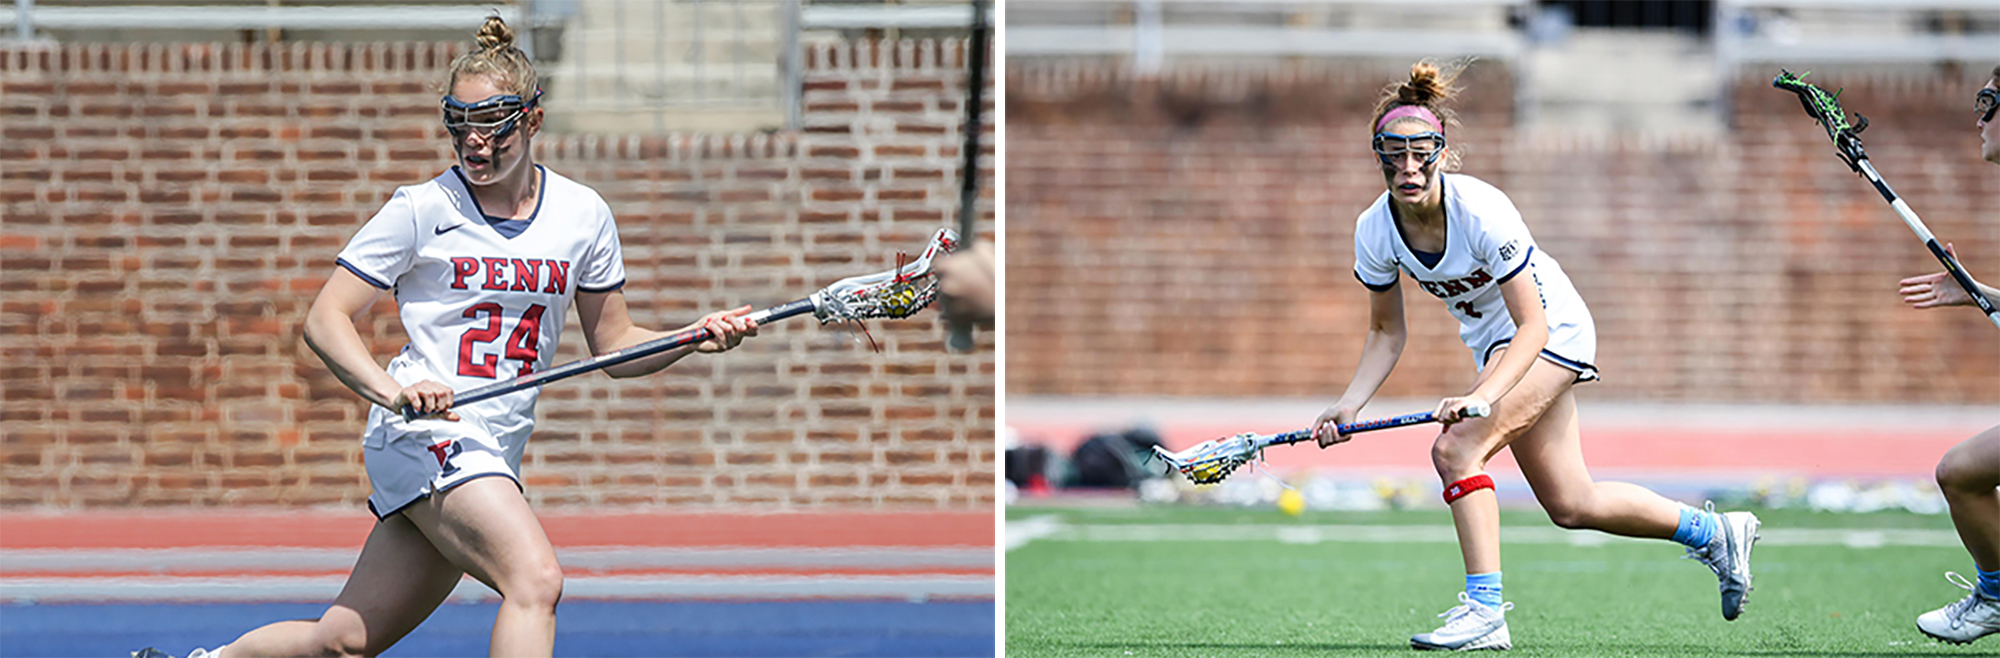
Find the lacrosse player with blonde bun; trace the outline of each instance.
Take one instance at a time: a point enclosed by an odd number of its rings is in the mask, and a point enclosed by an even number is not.
[[[370,507],[378,518],[344,587],[329,609],[318,619],[279,622],[258,628],[213,652],[196,650],[195,656],[375,656],[423,623],[468,573],[502,595],[488,647],[493,656],[550,656],[564,577],[550,541],[523,494],[519,470],[539,388],[455,406],[452,393],[550,369],[567,312],[574,306],[592,354],[605,354],[668,334],[634,327],[621,289],[625,282],[620,243],[609,207],[595,191],[532,162],[530,144],[543,122],[536,71],[497,16],[478,31],[479,47],[453,61],[441,106],[457,162],[428,182],[400,188],[338,255],[337,267],[308,312],[304,339],[338,379],[371,404],[362,450],[371,486]],[[635,377],[657,372],[693,352],[725,352],[758,331],[747,307],[706,315],[696,325],[712,334],[705,342],[605,368],[613,377]],[[392,290],[410,343],[383,368],[359,335],[355,319]]]
[[[1946,574],[1947,580],[1969,592],[1959,601],[1920,616],[1916,623],[1923,634],[1950,643],[1965,643],[2000,632],[2000,427],[1995,427],[1965,440],[1948,451],[1936,467],[1936,480],[1945,497],[1961,541],[1973,558],[1977,579],[1969,581],[1953,571]],[[1943,271],[1902,280],[1900,292],[1912,308],[1923,309],[1948,306],[1974,306],[1973,298]],[[1982,140],[1982,159],[2000,165],[2000,97],[2000,66],[1996,66],[1989,81],[1976,95],[1977,126]],[[2000,300],[2000,289],[1974,282],[1989,299]]]
[[[1724,618],[1736,619],[1750,588],[1749,556],[1760,521],[1747,512],[1721,514],[1682,505],[1634,484],[1594,481],[1582,459],[1573,384],[1596,380],[1594,326],[1587,307],[1557,262],[1537,246],[1516,208],[1502,191],[1476,178],[1454,172],[1457,158],[1446,142],[1454,117],[1446,107],[1456,74],[1422,62],[1412,66],[1407,80],[1387,87],[1370,122],[1372,145],[1388,189],[1356,220],[1354,275],[1370,290],[1370,324],[1359,365],[1345,393],[1316,420],[1311,431],[1322,448],[1346,441],[1337,425],[1352,422],[1390,374],[1406,343],[1402,275],[1443,303],[1461,325],[1460,337],[1477,360],[1478,377],[1467,394],[1442,400],[1434,413],[1447,427],[1432,446],[1432,460],[1454,519],[1466,573],[1466,585],[1441,628],[1412,637],[1412,648],[1456,650],[1512,648],[1502,599],[1498,503],[1484,465],[1503,448],[1511,450],[1538,501],[1558,526],[1677,541],[1719,576]],[[1468,412],[1491,406],[1484,418]]]

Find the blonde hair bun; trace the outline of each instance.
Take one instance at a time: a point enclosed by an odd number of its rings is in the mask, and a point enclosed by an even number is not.
[[[498,50],[512,47],[515,43],[515,34],[499,16],[490,16],[476,34],[475,39],[482,49],[489,50]]]

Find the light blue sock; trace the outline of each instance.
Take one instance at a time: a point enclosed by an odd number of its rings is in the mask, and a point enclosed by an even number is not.
[[[1720,522],[1718,516],[1712,513],[1683,505],[1680,509],[1680,516],[1678,526],[1671,540],[1691,548],[1699,548],[1707,545],[1711,540]]]
[[[1466,591],[1469,597],[1478,602],[1489,607],[1499,607],[1502,602],[1502,573],[1498,571],[1490,573],[1474,574],[1469,574],[1465,577],[1466,581]]]
[[[1977,588],[1988,597],[2000,599],[2000,570],[1990,571],[1980,570],[1975,566],[1978,576]]]

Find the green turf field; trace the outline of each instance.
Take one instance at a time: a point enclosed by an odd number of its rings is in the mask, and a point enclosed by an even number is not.
[[[1432,630],[1462,587],[1461,563],[1446,511],[1280,514],[1276,510],[1172,507],[1081,509],[1014,506],[1007,510],[1006,649],[1009,656],[1255,656],[1409,655],[1408,636]],[[1714,575],[1670,542],[1626,540],[1556,529],[1538,512],[1507,512],[1503,518],[1503,556],[1515,654],[1559,656],[1801,656],[2000,655],[2000,636],[1958,648],[1931,641],[1914,630],[1914,617],[1963,596],[1941,577],[1944,571],[1972,572],[1946,517],[1902,513],[1834,514],[1774,510],[1758,512],[1766,524],[1753,558],[1755,590],[1741,619],[1722,621]]]

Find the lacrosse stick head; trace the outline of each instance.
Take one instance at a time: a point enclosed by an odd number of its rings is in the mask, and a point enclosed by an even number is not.
[[[918,257],[906,263],[899,262],[897,269],[842,279],[811,295],[815,316],[822,323],[886,318],[897,319],[910,317],[931,303],[936,298],[938,283],[933,265],[936,258],[953,252],[959,244],[957,232],[942,227],[934,235]]]
[[[1867,158],[1858,136],[1869,124],[1865,116],[1856,115],[1856,124],[1848,123],[1845,112],[1839,101],[1839,91],[1830,94],[1810,83],[1804,81],[1805,74],[1794,75],[1790,71],[1781,69],[1781,73],[1773,82],[1773,87],[1796,94],[1807,114],[1820,124],[1839,150],[1841,158],[1852,168],[1859,169],[1858,161]]]
[[[1255,434],[1245,433],[1230,437],[1210,440],[1180,451],[1170,451],[1159,445],[1153,446],[1154,455],[1196,484],[1212,484],[1220,482],[1238,468],[1261,456],[1262,447]]]

